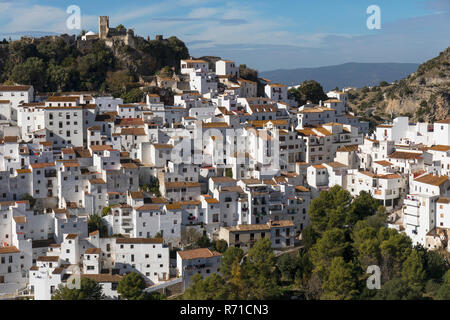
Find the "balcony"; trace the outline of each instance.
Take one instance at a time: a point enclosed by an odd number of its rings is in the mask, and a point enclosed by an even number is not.
[[[411,215],[405,214],[403,218],[403,222],[404,224],[408,224],[416,226],[420,225],[419,224],[419,218],[417,216],[413,216]]]
[[[418,199],[411,197],[410,198],[406,198],[403,203],[409,207],[418,207],[416,208],[420,207],[420,201]]]
[[[407,206],[404,210],[404,214],[407,215],[417,216],[417,218],[420,214],[420,209],[417,207],[411,206]]]

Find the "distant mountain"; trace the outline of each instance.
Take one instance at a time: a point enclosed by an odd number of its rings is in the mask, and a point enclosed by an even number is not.
[[[314,80],[320,83],[326,92],[336,87],[342,88],[347,86],[360,88],[360,87],[377,85],[382,81],[392,82],[406,77],[417,69],[418,64],[410,63],[352,63],[337,65],[312,68],[284,69],[262,72],[261,71],[260,76],[268,79],[273,82],[282,83],[290,86],[299,84],[306,80]]]

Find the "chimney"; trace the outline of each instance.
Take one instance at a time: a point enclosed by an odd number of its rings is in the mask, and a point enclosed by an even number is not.
[[[319,101],[319,106],[322,107],[322,100]]]

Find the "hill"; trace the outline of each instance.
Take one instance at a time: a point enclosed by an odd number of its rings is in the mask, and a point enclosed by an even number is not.
[[[328,66],[313,68],[302,68],[287,70],[280,69],[271,71],[261,72],[261,76],[274,82],[281,83],[292,86],[297,85],[306,80],[314,80],[320,83],[326,92],[336,87],[342,88],[347,86],[359,88],[365,86],[371,86],[376,85],[381,81],[392,82],[403,78],[418,68],[418,64],[406,63],[346,63],[340,65]]]
[[[33,85],[38,92],[72,91],[91,91],[110,92],[117,96],[126,96],[144,82],[146,77],[153,76],[164,68],[165,71],[178,70],[180,59],[189,58],[189,51],[183,42],[175,37],[153,40],[136,37],[133,47],[118,42],[109,47],[101,38],[94,41],[82,41],[79,37],[62,35],[37,38],[24,37],[19,40],[9,42],[4,40],[0,44],[0,79],[2,83],[6,81],[16,83]]]
[[[372,88],[364,87],[360,89],[349,92],[349,106],[360,115],[363,115],[370,120],[382,121],[389,120],[393,117],[401,115],[406,115],[415,121],[434,121],[446,118],[450,112],[450,47],[442,52],[436,57],[420,65],[415,72],[412,73],[405,78],[392,84],[382,83]]]

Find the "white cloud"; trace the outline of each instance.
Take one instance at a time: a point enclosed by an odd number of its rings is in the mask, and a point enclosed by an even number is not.
[[[26,31],[42,31],[56,33],[78,33],[78,30],[71,30],[67,28],[66,21],[69,16],[65,10],[51,6],[37,5],[29,5],[25,3],[17,2],[2,2],[0,5],[0,19],[5,23],[2,27],[2,33],[10,33]],[[96,16],[82,15],[82,20],[81,18],[82,27],[91,25],[97,18]]]

